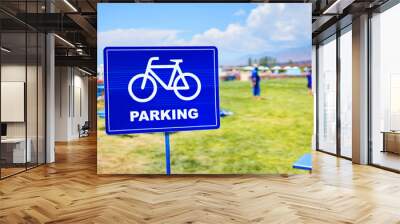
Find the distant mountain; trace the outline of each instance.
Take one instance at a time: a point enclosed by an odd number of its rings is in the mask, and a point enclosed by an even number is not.
[[[248,58],[257,59],[258,59],[265,56],[273,57],[277,59],[277,63],[280,64],[284,64],[291,60],[291,61],[298,62],[310,62],[311,60],[312,54],[312,50],[311,45],[310,47],[288,48],[276,51],[262,52],[264,53],[254,54],[248,54],[237,59],[229,62],[226,62],[226,65],[247,65],[248,63]]]
[[[290,61],[290,60],[295,61],[306,61],[311,60],[312,54],[312,50],[311,46],[308,48],[299,48],[289,49],[279,52],[277,52],[277,54],[271,56],[274,57],[275,57],[279,63],[282,63]],[[264,53],[267,54],[268,54],[268,52]]]

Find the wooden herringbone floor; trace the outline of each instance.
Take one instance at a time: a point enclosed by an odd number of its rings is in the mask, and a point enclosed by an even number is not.
[[[40,167],[10,178],[0,181],[0,223],[172,223],[316,223],[400,223],[400,175],[371,167],[353,165],[348,161],[320,153],[315,153],[314,160],[315,172],[311,175],[280,176],[276,175],[246,176],[175,176],[171,177],[157,176],[96,176],[96,143],[94,137],[67,144],[57,144],[57,163]]]

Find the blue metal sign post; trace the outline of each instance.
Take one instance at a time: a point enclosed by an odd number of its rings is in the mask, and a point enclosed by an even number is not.
[[[166,174],[169,176],[171,174],[171,170],[170,165],[171,165],[170,160],[170,143],[169,132],[165,132],[164,135],[165,133],[165,151],[166,167]]]
[[[216,129],[220,127],[218,80],[218,57],[217,48],[206,46],[197,46],[195,47],[108,47],[104,49],[105,111],[106,132],[110,135],[121,134],[159,132],[165,132],[166,160],[167,174],[170,174],[170,155],[169,132],[197,130]]]

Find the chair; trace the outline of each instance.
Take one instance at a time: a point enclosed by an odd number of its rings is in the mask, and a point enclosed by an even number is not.
[[[85,122],[82,126],[78,125],[79,138],[84,137],[90,136],[89,135],[90,125],[89,121],[85,121]]]

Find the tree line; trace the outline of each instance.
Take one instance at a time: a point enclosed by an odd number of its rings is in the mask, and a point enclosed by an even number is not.
[[[273,57],[269,56],[263,56],[265,57],[255,58],[249,57],[248,60],[248,65],[251,66],[255,64],[262,66],[265,66],[272,67],[276,65],[277,65],[277,59]],[[287,63],[289,64],[293,64],[293,61],[291,60]]]

